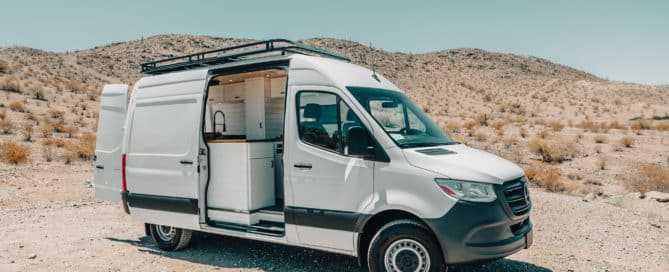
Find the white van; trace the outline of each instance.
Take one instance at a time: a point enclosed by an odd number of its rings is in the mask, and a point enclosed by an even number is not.
[[[511,162],[454,141],[398,88],[378,73],[353,64],[338,54],[286,40],[269,40],[142,64],[142,71],[149,75],[135,83],[128,103],[128,86],[119,84],[106,85],[102,92],[95,158],[95,191],[98,198],[121,203],[132,218],[145,223],[146,231],[162,250],[178,250],[188,245],[192,230],[310,248],[355,256],[372,271],[444,271],[448,264],[486,261],[504,257],[532,245],[532,227],[529,217],[531,203],[523,170]]]

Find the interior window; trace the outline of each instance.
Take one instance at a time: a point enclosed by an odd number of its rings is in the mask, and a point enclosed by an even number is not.
[[[348,132],[353,128],[358,127],[362,127],[360,120],[347,104],[334,94],[322,92],[303,91],[298,94],[298,108],[299,112],[298,117],[300,139],[304,142],[310,144],[345,155],[348,155]]]

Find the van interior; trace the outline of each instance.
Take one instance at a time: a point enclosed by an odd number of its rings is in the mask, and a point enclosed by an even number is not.
[[[203,135],[208,147],[209,161],[209,175],[206,190],[206,198],[207,222],[212,226],[278,236],[282,236],[284,232],[283,145],[285,98],[287,82],[287,73],[284,69],[274,68],[247,72],[215,76],[209,81],[204,117]]]

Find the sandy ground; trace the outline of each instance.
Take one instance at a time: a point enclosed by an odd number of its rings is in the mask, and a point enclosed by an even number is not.
[[[88,181],[93,177],[88,165],[64,166],[55,164],[17,168],[0,164],[0,271],[268,271],[359,271],[355,258],[299,248],[203,234],[198,235],[188,249],[178,252],[160,252],[144,234],[141,222],[134,222],[124,213],[119,205],[105,203],[94,200],[93,189]],[[545,192],[540,189],[532,189],[534,204],[532,215],[535,231],[533,247],[506,258],[486,265],[453,267],[452,271],[665,271],[669,264],[669,204],[625,197],[604,199],[586,202],[579,197]]]

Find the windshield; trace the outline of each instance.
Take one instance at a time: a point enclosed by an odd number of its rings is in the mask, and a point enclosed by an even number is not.
[[[404,93],[381,89],[361,87],[346,87],[371,115],[375,120],[395,142],[402,148],[454,144],[450,137],[439,127],[417,106]]]

